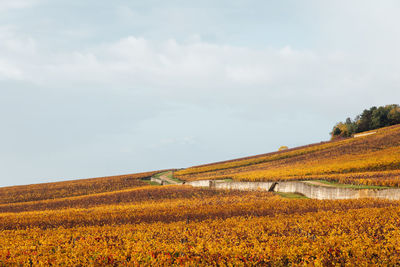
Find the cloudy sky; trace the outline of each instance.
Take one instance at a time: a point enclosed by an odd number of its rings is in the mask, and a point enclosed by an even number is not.
[[[292,147],[329,139],[329,132],[336,122],[353,117],[369,106],[400,103],[400,1],[349,1],[291,0],[275,1],[256,0],[150,1],[96,0],[77,1],[55,0],[0,0],[0,186],[34,183],[180,167],[275,151],[282,145]]]

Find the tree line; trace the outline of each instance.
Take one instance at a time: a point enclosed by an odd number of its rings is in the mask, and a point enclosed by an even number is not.
[[[348,118],[344,122],[340,122],[335,125],[331,133],[332,139],[335,139],[341,137],[351,137],[353,134],[371,130],[393,125],[400,124],[400,106],[397,104],[392,104],[390,105],[376,107],[374,106],[369,109],[365,109],[361,114],[357,115],[354,119]]]

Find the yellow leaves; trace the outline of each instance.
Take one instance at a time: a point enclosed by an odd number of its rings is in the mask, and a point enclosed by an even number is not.
[[[215,264],[248,265],[300,265],[337,263],[365,265],[378,259],[388,263],[400,260],[397,247],[400,241],[400,202],[366,199],[333,201],[307,200],[288,200],[272,197],[271,193],[263,192],[212,191],[192,189],[196,192],[196,198],[187,198],[194,193],[181,187],[188,194],[172,199],[163,198],[158,201],[146,201],[134,204],[102,206],[90,209],[90,213],[85,209],[72,209],[0,215],[0,221],[12,224],[26,222],[31,228],[0,231],[0,263],[7,265],[29,265],[29,260],[38,265],[104,265],[209,265]],[[37,223],[41,226],[51,223],[46,229],[32,228]],[[163,187],[168,191],[175,187]],[[111,214],[113,219],[106,220]]]
[[[0,189],[0,256],[0,265],[109,266],[157,266],[262,265],[278,266],[297,265],[394,265],[400,261],[400,202],[374,199],[324,201],[308,199],[287,200],[267,192],[219,191],[182,186],[144,187],[132,188],[141,174],[136,176],[110,177],[98,180],[69,182],[48,187],[28,187],[11,189],[8,195]],[[179,172],[181,176],[189,179],[227,177],[246,180],[301,179],[305,178],[335,180],[345,183],[400,185],[400,127],[381,130],[374,136],[321,144],[242,160],[198,167]],[[6,204],[17,201],[26,201],[22,203]],[[45,193],[45,188],[55,189]]]
[[[64,227],[72,227],[90,225],[121,224],[147,222],[160,220],[163,221],[170,221],[200,219],[211,218],[221,216],[229,217],[242,214],[256,214],[269,211],[262,207],[265,202],[273,196],[273,193],[263,192],[218,191],[187,186],[167,186],[163,187],[149,187],[142,189],[136,189],[132,190],[133,196],[150,195],[154,196],[151,201],[144,198],[139,198],[129,203],[117,205],[113,204],[109,205],[102,205],[86,208],[76,207],[72,206],[66,209],[57,209],[51,210],[35,211],[35,206],[27,205],[32,211],[12,213],[0,213],[0,229],[19,229],[29,227],[51,228]],[[50,209],[54,206],[49,205]],[[66,203],[73,203],[69,201]]]
[[[220,179],[230,178],[241,181],[266,181],[312,179],[329,179],[347,183],[371,185],[392,186],[400,186],[400,126],[379,129],[376,134],[362,138],[351,139],[319,144],[258,156],[189,168],[175,173],[179,178],[187,180]],[[390,171],[392,175],[385,175]]]
[[[318,162],[306,165],[304,164],[294,164],[289,167],[283,167],[279,169],[274,169],[255,171],[245,172],[231,175],[229,176],[237,180],[247,180],[251,181],[266,180],[284,180],[303,179],[309,176],[319,175],[319,176],[344,173],[346,177],[351,177],[351,173],[358,173],[364,171],[373,171],[398,169],[400,165],[400,147],[386,149],[371,153],[366,156],[355,155],[345,156],[338,158],[321,160]],[[382,181],[380,183],[379,179],[374,179],[373,183],[376,185],[392,185]],[[348,179],[350,183],[352,180]]]
[[[335,143],[327,143],[320,145],[311,145],[298,148],[292,151],[287,151],[283,150],[284,153],[275,152],[267,154],[264,156],[257,156],[241,159],[229,161],[221,163],[211,164],[202,166],[194,167],[182,170],[175,172],[176,177],[183,177],[186,175],[226,169],[232,168],[236,168],[246,166],[256,165],[257,164],[279,160],[307,154],[315,152],[329,148],[341,143],[345,143],[348,141],[346,140]]]
[[[34,201],[49,199],[63,198],[67,197],[87,195],[90,194],[115,191],[130,188],[148,185],[139,179],[151,176],[162,171],[153,171],[155,172],[150,172],[106,177],[76,180],[51,183],[9,187],[0,188],[0,204]]]

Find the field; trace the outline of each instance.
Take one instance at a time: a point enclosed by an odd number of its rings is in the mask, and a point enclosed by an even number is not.
[[[256,266],[336,266],[397,265],[400,261],[400,202],[380,199],[324,200],[309,199],[299,194],[256,191],[216,190],[186,185],[150,185],[148,178],[166,176],[171,179],[195,180],[204,179],[226,179],[256,181],[263,180],[287,180],[308,179],[334,186],[339,182],[350,188],[368,188],[372,190],[376,186],[399,186],[400,178],[400,127],[388,127],[368,136],[323,143],[230,161],[198,166],[174,172],[175,178],[167,170],[99,178],[85,179],[55,183],[0,188],[0,266],[207,266],[211,265]]]
[[[212,164],[197,166],[175,172],[175,176],[183,180],[222,179],[230,178],[234,180],[245,181],[304,180],[321,179],[351,184],[387,186],[400,187],[400,125],[378,129],[377,133],[362,137],[346,139],[323,143],[246,158]]]
[[[146,185],[141,179],[150,177],[160,171],[114,176],[67,181],[42,184],[37,184],[21,186],[6,187],[0,188],[0,204],[32,201],[48,199],[54,199],[62,197],[78,196],[104,192],[108,192]]]
[[[51,265],[60,266],[113,265],[209,265],[222,264],[251,265],[260,264],[269,265],[306,264],[310,263],[323,265],[376,263],[391,264],[400,261],[400,202],[370,199],[326,201],[306,199],[286,199],[268,192],[215,191],[210,189],[171,185],[167,186],[148,186],[111,193],[95,194],[85,198],[71,198],[4,205],[0,218],[0,265]]]

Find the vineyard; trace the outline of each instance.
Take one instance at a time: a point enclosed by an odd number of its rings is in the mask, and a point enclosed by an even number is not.
[[[400,125],[378,129],[375,134],[363,137],[346,139],[311,145],[290,150],[285,150],[269,154],[219,163],[193,167],[176,172],[175,176],[183,180],[224,179],[229,178],[240,181],[268,181],[324,179],[346,183],[400,187]]]
[[[95,193],[108,192],[146,185],[141,179],[149,177],[161,171],[156,171],[150,172],[143,173],[104,177],[98,178],[82,179],[69,181],[21,186],[6,187],[0,188],[0,204],[8,203],[23,202],[48,199],[54,199],[62,197],[77,196],[86,195]]]
[[[380,199],[316,200],[294,195],[262,191],[215,190],[207,187],[195,187],[188,185],[152,185],[148,178],[166,176],[173,172],[161,171],[33,185],[0,188],[0,266],[200,266],[219,265],[242,266],[296,266],[397,265],[400,261],[400,201]],[[241,181],[322,180],[350,184],[400,186],[400,126],[377,129],[377,133],[363,137],[338,140],[229,161],[192,167],[174,172],[176,178],[188,181],[207,179],[231,179]]]
[[[121,204],[115,204],[116,195],[110,194],[100,194],[87,201],[70,202],[61,208],[50,201],[23,203],[19,206],[12,205],[0,214],[0,265],[54,265],[75,266],[98,265],[128,266],[147,265],[214,265],[218,264],[249,265],[295,265],[314,264],[318,265],[393,264],[400,260],[400,202],[367,199],[326,201],[306,199],[285,199],[268,192],[251,191],[245,192],[203,189],[186,186],[146,187],[129,191],[132,197],[131,201]],[[109,198],[113,204],[105,204]]]

